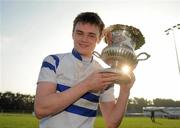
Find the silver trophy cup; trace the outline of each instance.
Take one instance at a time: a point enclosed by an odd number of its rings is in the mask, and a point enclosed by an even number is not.
[[[131,77],[134,69],[140,60],[141,61],[146,60],[151,56],[145,52],[139,53],[141,54],[136,55],[134,51],[140,48],[145,42],[145,40],[140,30],[134,27],[120,24],[116,24],[110,26],[105,29],[105,35],[104,37],[105,43],[109,44],[102,50],[101,54],[95,51],[94,52],[93,54],[97,57],[101,59],[107,64],[111,67],[103,70],[103,72],[114,72],[119,74],[120,76],[120,78],[114,83],[127,83],[131,81]],[[143,58],[139,56],[143,55]]]

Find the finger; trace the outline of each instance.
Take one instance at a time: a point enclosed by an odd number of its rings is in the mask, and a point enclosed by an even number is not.
[[[115,77],[107,77],[105,78],[106,77],[102,78],[102,82],[105,83],[106,82],[110,82],[112,83],[119,78]]]
[[[115,76],[113,77],[118,76],[116,77],[121,76],[119,74],[115,73],[100,73],[102,78],[111,77],[112,77]]]

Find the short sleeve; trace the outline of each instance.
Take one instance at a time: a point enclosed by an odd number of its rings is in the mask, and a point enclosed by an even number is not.
[[[106,90],[102,93],[101,92],[99,101],[101,102],[105,102],[114,101],[115,100],[114,91],[114,86],[111,86],[110,88]]]
[[[37,83],[43,81],[51,82],[56,83],[57,83],[56,76],[56,69],[58,65],[59,61],[59,58],[57,56],[53,55],[48,55],[50,56],[45,57],[42,63],[41,69],[40,70],[38,79]]]

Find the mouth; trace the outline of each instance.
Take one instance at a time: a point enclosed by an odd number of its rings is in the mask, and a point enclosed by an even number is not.
[[[78,45],[82,48],[87,48],[89,46],[86,44],[80,44]]]

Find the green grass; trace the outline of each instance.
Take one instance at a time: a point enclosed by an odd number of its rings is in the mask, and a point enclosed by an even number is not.
[[[120,127],[118,128],[180,128],[180,118],[179,120],[177,119],[171,119],[155,118],[156,122],[154,123],[149,119],[151,118],[145,117],[125,117],[122,122]],[[99,117],[96,119],[95,126],[94,128],[105,128],[105,126],[102,118],[100,117]]]
[[[145,117],[139,117],[137,118],[125,118],[122,124],[122,128],[180,128],[180,120],[170,119],[156,118],[155,120],[157,121],[154,123],[149,119],[151,118]]]
[[[154,123],[151,122],[150,118],[146,117],[125,117],[122,122],[121,126],[118,128],[180,128],[180,120],[170,119],[168,119],[156,118],[156,122]],[[37,119],[33,116],[30,114],[11,114],[3,113],[5,114],[0,113],[0,128],[38,128],[39,123]],[[97,117],[94,127],[95,128],[105,128],[103,119],[101,117]]]
[[[11,114],[3,113],[5,114],[0,114],[0,128],[38,128],[38,121],[35,117],[30,114]]]

